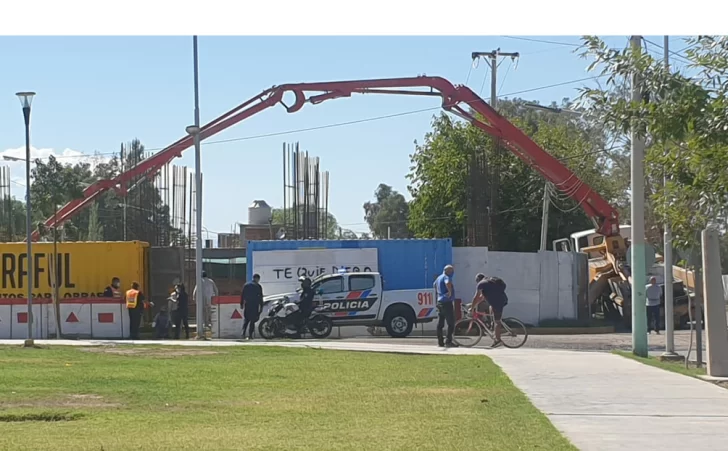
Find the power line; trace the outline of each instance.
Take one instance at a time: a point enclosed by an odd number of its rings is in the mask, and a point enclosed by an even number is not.
[[[689,60],[679,53],[668,49],[668,52],[680,61],[686,64],[692,65],[694,63],[693,62]],[[644,38],[642,39],[652,45],[661,49],[664,51],[664,47],[663,46],[651,41],[651,40]],[[691,46],[689,46],[685,48],[689,48]]]
[[[499,91],[498,89],[498,93],[499,95],[506,81],[510,70],[513,64],[513,60],[511,60],[505,74],[500,86]]]
[[[602,78],[608,76],[608,74],[602,74],[604,75],[593,76],[559,83],[523,90],[500,95],[497,97],[506,97],[520,94],[542,90],[566,85],[573,84],[580,82]]]
[[[515,36],[511,36],[503,35],[502,37],[519,40],[526,41],[541,43],[553,44],[565,46],[577,47],[581,47],[581,44],[568,43],[564,42],[554,41],[539,39],[530,38]]]
[[[482,96],[482,93],[486,82],[488,77],[487,77],[489,73],[490,69],[490,65],[487,65],[486,68],[483,78],[481,86],[479,92],[479,96],[483,97]]]
[[[232,138],[222,140],[210,141],[203,141],[201,145],[210,145],[251,140],[319,130],[358,124],[388,119],[426,112],[440,110],[441,106],[415,110],[342,122],[298,129]],[[608,75],[604,74],[542,86],[498,95],[498,98],[508,97],[514,95],[538,91],[601,78]],[[68,155],[56,157],[73,158],[90,158],[107,155],[118,155],[118,152],[104,152],[92,154]],[[166,148],[145,148],[144,150],[148,152],[164,150]]]

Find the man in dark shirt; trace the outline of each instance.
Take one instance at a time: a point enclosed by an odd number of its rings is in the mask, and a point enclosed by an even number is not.
[[[496,277],[487,277],[482,274],[477,274],[476,279],[477,289],[472,303],[471,310],[475,310],[478,304],[485,300],[490,306],[490,311],[494,318],[495,334],[495,341],[491,347],[496,347],[502,344],[501,338],[502,328],[501,321],[504,308],[508,304],[508,299],[505,292],[506,286],[505,282],[501,279]]]
[[[315,296],[315,292],[312,286],[312,281],[308,278],[304,278],[301,282],[301,287],[302,291],[300,299],[299,307],[305,319],[309,316],[313,308],[313,301]]]
[[[306,277],[300,277],[299,281],[301,284],[301,292],[298,304],[299,310],[291,319],[290,325],[296,329],[296,335],[297,337],[309,316],[313,310],[313,303],[315,295],[315,291],[312,286],[312,282],[310,278]]]
[[[260,274],[254,274],[251,282],[245,284],[242,291],[240,304],[243,311],[244,320],[242,334],[241,338],[245,338],[246,330],[249,330],[247,339],[252,340],[254,335],[255,325],[259,318],[263,307],[263,295],[262,288],[259,283],[260,279]]]
[[[102,297],[109,298],[117,298],[121,300],[123,296],[120,287],[120,279],[117,277],[113,277],[110,285],[106,287]]]

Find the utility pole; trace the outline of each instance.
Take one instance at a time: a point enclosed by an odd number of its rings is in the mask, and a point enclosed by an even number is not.
[[[661,357],[669,359],[679,357],[674,348],[674,320],[673,275],[672,260],[673,262],[671,227],[670,222],[666,220],[664,226],[664,250],[663,254],[664,268],[664,287],[665,292],[664,296],[665,302],[664,314],[665,320],[665,351]],[[664,61],[665,69],[669,71],[669,35],[664,36]],[[664,168],[664,187],[665,193],[667,193],[668,175],[667,167]]]
[[[633,121],[631,135],[631,224],[632,240],[631,244],[632,304],[632,351],[636,356],[648,357],[648,348],[646,324],[646,273],[644,199],[644,159],[645,141]],[[632,75],[631,98],[632,102],[642,102],[642,95],[640,85],[640,75],[636,70]],[[630,36],[630,44],[634,52],[641,52],[641,36]]]
[[[122,190],[125,194],[123,198],[122,211],[123,237],[123,241],[127,241],[127,194],[126,190],[128,186],[126,182],[122,182]],[[122,144],[121,149],[121,173],[125,172],[126,156],[125,145]]]
[[[193,36],[194,94],[194,124],[196,128],[196,132],[194,136],[195,156],[195,188],[196,196],[195,200],[196,226],[195,279],[196,295],[196,313],[197,339],[206,339],[206,322],[204,301],[202,275],[202,180],[200,148],[200,119],[199,96],[198,50],[197,35]]]
[[[719,235],[718,231],[714,229],[707,229],[702,231],[703,303],[705,307],[705,329],[706,333],[707,369],[708,376],[719,377],[728,377],[728,334],[726,324],[725,305],[721,275],[721,269]],[[700,323],[701,319],[699,316],[696,321]],[[700,355],[699,362],[703,359]]]
[[[489,166],[491,175],[490,178],[490,207],[487,214],[489,226],[488,247],[492,247],[495,225],[494,215],[496,215],[498,210],[498,194],[500,175],[500,165],[501,149],[497,140],[495,140],[494,152],[495,156],[494,160]],[[497,93],[497,71],[499,58],[504,57],[510,57],[513,62],[521,55],[517,52],[502,52],[499,48],[490,52],[472,52],[471,56],[473,60],[481,57],[487,61],[491,70],[491,86],[490,105],[493,109],[497,109],[498,96]]]
[[[541,236],[540,251],[547,251],[547,236],[548,218],[550,203],[550,188],[548,180],[544,186],[543,208],[542,215]]]

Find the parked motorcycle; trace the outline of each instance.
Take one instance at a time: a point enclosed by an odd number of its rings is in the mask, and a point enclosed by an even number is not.
[[[282,338],[302,334],[309,333],[315,338],[320,339],[327,338],[331,333],[333,329],[333,324],[330,318],[323,313],[329,310],[323,306],[319,306],[314,309],[304,323],[304,325],[296,330],[290,330],[294,327],[292,322],[299,311],[299,306],[293,302],[289,302],[288,298],[273,301],[266,317],[261,320],[258,326],[258,330],[261,337],[265,339]]]

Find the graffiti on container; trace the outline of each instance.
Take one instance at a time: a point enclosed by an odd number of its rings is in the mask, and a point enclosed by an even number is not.
[[[345,270],[347,272],[370,272],[373,270],[368,266],[330,266],[332,267],[318,266],[309,266],[274,268],[272,270],[277,280],[286,280],[297,279],[300,277],[306,277],[313,278],[328,273],[336,273],[341,270]]]

